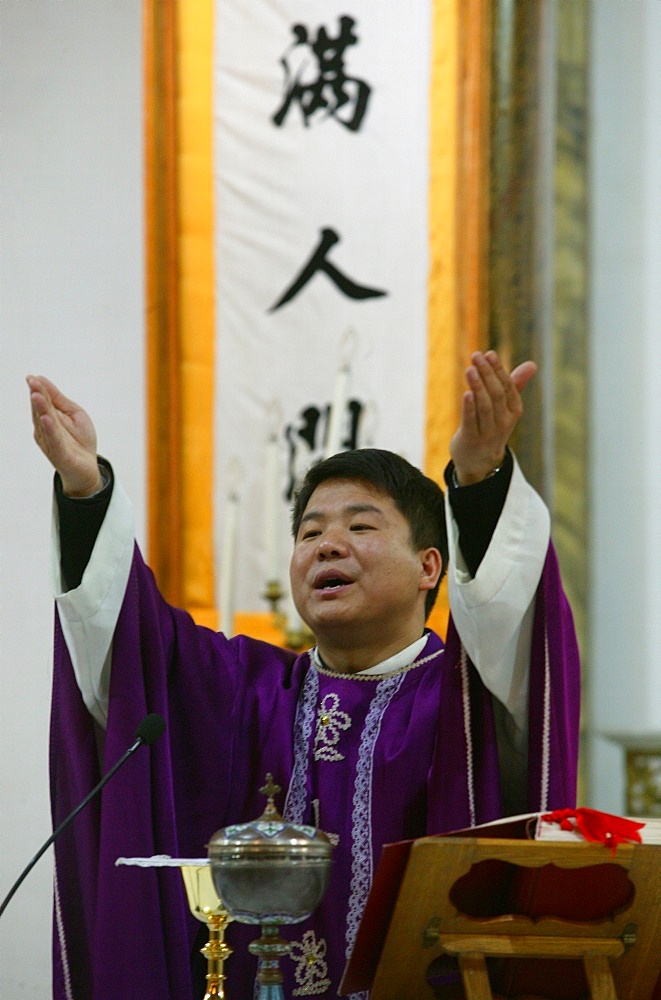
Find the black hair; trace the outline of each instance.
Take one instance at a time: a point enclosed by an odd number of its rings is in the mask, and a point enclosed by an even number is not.
[[[345,479],[363,481],[382,491],[391,497],[400,513],[405,517],[410,529],[412,547],[416,550],[433,546],[439,550],[442,560],[442,569],[437,586],[426,595],[425,614],[427,618],[433,608],[441,581],[447,569],[448,559],[448,546],[445,519],[443,493],[439,485],[402,457],[384,449],[366,448],[340,452],[314,465],[309,469],[294,496],[291,514],[292,532],[296,539],[304,512],[315,489],[323,482],[333,479]]]

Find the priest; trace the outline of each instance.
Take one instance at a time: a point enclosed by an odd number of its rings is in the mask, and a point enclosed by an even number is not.
[[[117,856],[203,857],[210,836],[223,825],[255,819],[264,807],[259,792],[268,771],[283,790],[279,810],[291,821],[319,826],[336,844],[330,885],[322,904],[309,920],[285,929],[291,952],[282,962],[286,995],[334,998],[353,943],[381,847],[388,842],[474,825],[508,813],[574,806],[578,734],[579,661],[571,614],[561,586],[546,506],[525,479],[507,443],[522,413],[521,393],[537,368],[529,361],[508,373],[495,351],[471,357],[459,426],[451,441],[446,492],[401,458],[378,448],[341,453],[311,468],[294,503],[291,585],[298,611],[315,636],[315,647],[299,655],[244,636],[226,637],[201,626],[164,600],[134,540],[131,506],[108,462],[97,455],[95,429],[88,415],[44,377],[28,377],[36,442],[56,469],[54,586],[57,604],[51,738],[51,792],[54,823],[58,823],[131,743],[136,725],[149,711],[164,715],[167,733],[149,752],[134,756],[56,845],[54,999],[79,1000],[198,1000],[205,988],[199,924],[191,917],[177,871],[115,868]],[[250,995],[256,967],[246,945],[256,930],[232,923],[229,936],[234,951],[226,966],[228,998]],[[424,624],[448,567],[451,617],[445,642]]]

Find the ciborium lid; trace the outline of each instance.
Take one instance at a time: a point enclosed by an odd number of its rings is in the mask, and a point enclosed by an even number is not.
[[[333,847],[327,835],[315,827],[292,823],[283,819],[274,805],[274,796],[282,789],[274,784],[272,774],[266,774],[266,785],[259,790],[267,796],[267,805],[262,815],[251,822],[226,826],[213,835],[207,847],[216,888],[229,912],[239,920],[257,923],[269,922],[288,923],[304,919],[320,902],[327,884]]]

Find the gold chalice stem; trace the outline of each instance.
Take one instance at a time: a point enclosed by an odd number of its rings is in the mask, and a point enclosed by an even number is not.
[[[224,940],[225,929],[229,922],[228,915],[224,912],[218,913],[206,910],[206,918],[209,930],[209,940],[201,950],[201,954],[207,959],[207,990],[203,1000],[211,1000],[215,998],[219,1000],[225,1000],[224,982],[226,978],[224,974],[224,963],[233,951]]]
[[[207,990],[204,999],[217,998],[225,1000],[224,985],[224,963],[233,951],[224,941],[225,929],[232,919],[217,894],[213,881],[210,864],[182,864],[180,868],[190,909],[195,918],[206,924],[209,934],[208,942],[200,951],[207,960]]]

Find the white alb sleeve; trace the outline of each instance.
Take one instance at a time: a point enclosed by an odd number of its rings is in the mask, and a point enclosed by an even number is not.
[[[134,518],[131,504],[119,483],[115,482],[111,499],[80,585],[63,593],[60,566],[60,543],[57,510],[54,501],[53,512],[51,577],[53,591],[65,639],[73,664],[74,671],[85,705],[95,720],[105,729],[107,722],[112,639],[121,608],[132,562],[134,547]]]
[[[462,643],[486,686],[505,708],[513,720],[520,740],[526,732],[529,682],[529,663],[536,590],[541,577],[550,538],[550,515],[542,499],[527,482],[515,458],[512,478],[502,512],[486,553],[474,578],[469,574],[458,544],[458,530],[446,495],[446,516],[450,555],[448,581],[450,609]]]

